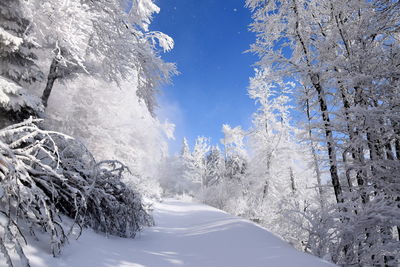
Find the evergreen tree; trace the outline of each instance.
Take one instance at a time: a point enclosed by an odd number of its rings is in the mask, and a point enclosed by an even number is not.
[[[205,186],[208,187],[221,183],[224,175],[224,170],[225,166],[223,156],[218,146],[212,146],[209,153],[207,154],[206,159],[206,167],[205,182]]]
[[[200,184],[201,191],[202,190],[203,190],[205,186],[206,177],[207,169],[206,160],[206,156],[210,149],[209,144],[208,145],[209,140],[206,138],[202,137],[198,137],[196,140],[193,152],[194,168],[195,169],[194,174],[192,178],[192,181],[196,184]]]
[[[5,0],[0,2],[0,101],[0,107],[1,111],[0,120],[0,127],[3,127],[11,121],[20,121],[23,119],[36,114],[42,110],[42,106],[39,100],[27,89],[30,84],[43,78],[44,77],[35,63],[36,58],[35,49],[37,45],[29,36],[29,21],[24,14],[24,7],[24,1]]]

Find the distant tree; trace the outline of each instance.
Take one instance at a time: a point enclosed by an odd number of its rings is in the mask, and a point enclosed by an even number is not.
[[[185,191],[193,195],[204,188],[206,175],[206,155],[209,150],[208,139],[203,137],[197,137],[193,151],[192,153],[185,137],[183,140],[182,148],[180,157],[181,165],[181,176],[180,178],[186,186]]]
[[[210,151],[204,155],[205,167],[205,185],[197,196],[199,200],[207,204],[234,214],[240,214],[243,209],[244,204],[243,197],[243,184],[245,179],[247,167],[247,159],[243,141],[244,136],[244,132],[240,127],[232,128],[227,125],[223,125],[224,138],[220,141],[224,146],[224,155],[217,146],[211,147]]]
[[[225,165],[223,156],[221,151],[218,146],[212,146],[209,153],[206,156],[206,166],[205,183],[205,187],[213,186],[213,185],[217,184],[222,181],[224,175]]]
[[[186,138],[183,138],[182,145],[181,153],[179,158],[180,164],[180,168],[179,179],[178,183],[180,187],[178,191],[181,194],[185,193],[193,195],[199,188],[198,171],[196,166],[196,162],[191,151]]]
[[[186,158],[190,156],[190,154],[191,154],[189,145],[187,139],[184,137],[182,141],[182,145],[181,152],[180,154],[182,158]]]
[[[247,166],[247,154],[245,149],[244,142],[245,133],[240,126],[233,128],[225,124],[222,129],[224,136],[221,142],[224,146],[225,156],[225,177],[228,179],[232,179],[240,181],[244,178],[246,172]]]
[[[195,172],[192,178],[193,183],[200,184],[201,191],[202,190],[203,190],[205,186],[206,182],[206,175],[207,171],[206,156],[210,149],[209,142],[208,138],[202,137],[198,137],[196,140],[192,155],[193,155],[194,165]]]

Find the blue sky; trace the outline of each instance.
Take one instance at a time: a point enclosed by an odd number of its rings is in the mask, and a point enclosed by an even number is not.
[[[213,144],[218,143],[222,136],[221,129],[224,123],[234,126],[240,125],[245,128],[249,127],[252,113],[256,110],[253,100],[249,99],[247,92],[249,78],[254,74],[252,65],[257,61],[257,57],[249,53],[244,53],[255,40],[255,34],[248,31],[248,26],[251,22],[251,15],[249,10],[244,7],[244,0],[157,0],[156,4],[161,8],[161,12],[155,16],[151,28],[166,33],[175,40],[175,48],[171,52],[162,54],[164,61],[175,62],[181,74],[173,78],[173,83],[162,88],[162,94],[159,98],[160,106],[159,115],[161,119],[167,118],[176,124],[176,141],[170,143],[170,152],[174,153],[180,150],[182,137],[186,136],[192,146],[197,136],[211,137]]]

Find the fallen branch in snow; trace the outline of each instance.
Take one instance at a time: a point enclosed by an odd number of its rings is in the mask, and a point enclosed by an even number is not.
[[[88,226],[98,231],[123,237],[133,237],[142,227],[153,223],[151,216],[143,208],[140,196],[122,182],[122,178],[127,169],[121,162],[112,160],[96,163],[92,155],[83,145],[72,138],[60,133],[40,129],[37,125],[41,120],[30,119],[0,130],[0,251],[5,257],[9,266],[13,266],[10,254],[16,252],[24,265],[29,266],[29,262],[22,249],[21,242],[25,240],[21,225],[26,225],[30,233],[34,234],[36,229],[41,229],[50,235],[52,253],[56,257],[61,251],[61,247],[68,239],[74,225],[81,227]],[[60,216],[60,212],[74,219],[74,224],[67,232]]]

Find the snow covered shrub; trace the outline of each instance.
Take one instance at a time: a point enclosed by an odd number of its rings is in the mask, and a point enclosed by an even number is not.
[[[339,223],[332,227],[338,234],[336,245],[337,255],[335,262],[341,265],[357,264],[361,266],[373,265],[374,266],[397,266],[400,262],[400,244],[395,225],[400,225],[400,211],[396,200],[388,197],[384,192],[373,191],[374,196],[371,195],[369,201],[365,203],[358,203],[356,202],[339,205],[340,212],[335,216],[340,218]]]
[[[16,252],[20,257],[22,261],[28,264],[20,243],[24,238],[22,229],[27,228],[31,234],[40,229],[49,234],[53,256],[60,254],[62,244],[67,241],[68,236],[72,229],[67,229],[62,221],[61,213],[71,217],[79,227],[88,226],[105,233],[125,237],[133,237],[143,226],[152,224],[152,219],[142,207],[141,199],[136,192],[126,186],[121,180],[127,169],[123,164],[117,161],[108,161],[96,163],[89,151],[82,145],[70,137],[60,133],[42,130],[36,125],[41,121],[30,119],[0,130],[0,250],[8,262],[12,266],[10,255]]]
[[[138,194],[123,182],[125,174],[129,174],[128,168],[122,163],[116,160],[107,160],[96,163],[92,155],[83,144],[73,139],[66,139],[62,136],[58,136],[54,139],[57,145],[59,151],[60,161],[64,175],[72,186],[84,192],[85,198],[85,207],[81,210],[77,210],[68,202],[60,204],[61,211],[71,217],[78,216],[80,223],[91,227],[96,230],[109,234],[124,237],[134,237],[136,232],[140,230],[143,225],[152,225],[153,221],[143,208],[141,199]]]
[[[53,254],[56,255],[60,252],[60,248],[67,238],[56,208],[58,200],[71,198],[74,206],[82,206],[83,196],[79,196],[80,192],[71,186],[65,186],[66,179],[58,169],[59,163],[58,152],[50,133],[41,130],[34,124],[32,119],[18,124],[10,126],[0,131],[0,188],[3,193],[0,200],[0,210],[2,214],[1,231],[5,234],[1,245],[5,248],[8,242],[14,243],[19,255],[24,258],[17,236],[22,237],[18,220],[22,219],[28,226],[32,234],[35,228],[40,228],[49,233],[51,237],[51,246]],[[9,253],[6,248],[1,251],[8,259]]]
[[[296,222],[291,223],[296,226],[307,232],[308,240],[302,242],[305,251],[322,258],[343,266],[398,266],[400,258],[400,245],[395,235],[396,231],[389,225],[394,225],[399,224],[400,214],[395,202],[387,198],[377,195],[372,200],[364,204],[356,203],[352,206],[344,204],[326,204],[322,207],[317,208],[313,207],[303,211],[295,212],[300,216]],[[294,216],[290,215],[291,220]]]
[[[243,215],[244,211],[246,207],[245,199],[243,195],[243,190],[244,186],[238,181],[232,180],[225,179],[213,185],[203,189],[199,191],[196,195],[196,199],[203,203],[225,211],[231,214],[236,215]]]
[[[335,244],[337,240],[338,232],[337,232],[340,222],[337,218],[337,212],[336,205],[326,204],[321,207],[311,206],[304,210],[298,209],[294,207],[290,210],[285,210],[283,213],[289,217],[288,219],[293,227],[307,233],[304,237],[302,234],[302,240],[298,240],[299,234],[297,237],[297,242],[302,244],[302,250],[329,261],[333,261],[332,257],[336,254]]]
[[[125,237],[134,237],[136,232],[140,231],[144,225],[148,226],[153,225],[152,217],[144,210],[140,196],[122,182],[124,172],[127,171],[127,167],[118,161],[113,160],[111,161],[102,161],[96,165],[96,175],[93,181],[94,186],[87,199],[85,224],[96,230],[109,234]]]

